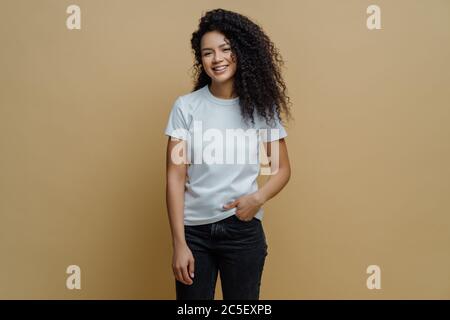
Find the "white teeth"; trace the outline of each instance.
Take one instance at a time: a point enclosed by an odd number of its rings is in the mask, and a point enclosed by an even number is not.
[[[227,66],[220,66],[222,67],[217,67],[213,68],[213,70],[218,71],[224,70]]]

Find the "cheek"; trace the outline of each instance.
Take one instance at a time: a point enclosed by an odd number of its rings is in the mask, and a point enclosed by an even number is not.
[[[236,58],[232,56],[230,59],[231,63],[230,66],[233,71],[235,71],[237,68]]]
[[[237,64],[235,63],[234,62],[231,66],[231,70],[230,71],[234,74],[236,72],[237,68]]]
[[[207,62],[209,61],[203,60],[202,62],[202,66],[204,71],[209,74],[211,72],[209,71],[211,67],[210,65],[211,64]]]
[[[211,65],[211,60],[210,58],[205,56],[206,57],[202,57],[202,60],[201,60],[204,67],[207,67]]]

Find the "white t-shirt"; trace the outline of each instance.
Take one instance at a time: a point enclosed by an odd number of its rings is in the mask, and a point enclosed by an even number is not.
[[[244,195],[252,193],[258,190],[257,178],[260,172],[260,147],[260,142],[274,141],[286,137],[287,133],[277,117],[273,126],[266,125],[265,119],[254,113],[255,126],[249,120],[247,125],[244,121],[240,112],[239,97],[232,99],[224,99],[216,97],[210,92],[208,84],[200,89],[178,97],[173,104],[165,131],[166,135],[187,141],[187,154],[189,162],[185,187],[184,210],[184,225],[199,225],[217,222],[235,214],[237,207],[224,210],[223,205]],[[262,206],[254,217],[262,220],[264,212]]]

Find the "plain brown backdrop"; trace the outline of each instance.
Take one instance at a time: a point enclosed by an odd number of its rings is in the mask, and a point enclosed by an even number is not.
[[[264,225],[269,246],[260,299],[383,299],[450,298],[450,214],[450,144],[450,2],[446,0],[407,0],[211,1],[27,0],[5,0],[0,6],[0,298],[50,299],[174,299],[175,293],[171,264],[171,240],[165,205],[165,125],[174,100],[192,89],[190,37],[204,11],[220,7],[245,14],[261,25],[278,47],[286,62],[284,74],[292,101],[295,120],[289,124],[287,141],[292,169],[290,184],[276,197],[265,204]],[[66,267],[72,264],[82,267],[81,290],[66,289]],[[65,23],[69,4],[81,6],[81,30],[68,30]],[[372,4],[380,5],[382,30],[368,30],[366,8]],[[366,286],[368,265],[381,266],[381,290],[369,290]]]

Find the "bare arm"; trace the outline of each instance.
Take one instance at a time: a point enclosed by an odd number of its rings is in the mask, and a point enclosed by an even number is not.
[[[184,227],[184,196],[187,166],[186,156],[185,152],[186,148],[186,141],[175,139],[169,137],[166,156],[166,202],[172,237],[173,253],[173,258],[172,267],[175,278],[179,281],[189,285],[193,283],[192,279],[194,275],[194,259],[191,251],[187,245],[185,238]]]
[[[261,203],[265,203],[281,191],[288,182],[290,178],[291,172],[290,164],[288,155],[287,146],[284,138],[279,140],[278,141],[278,152],[276,147],[273,146],[276,142],[265,143],[264,145],[270,160],[271,171],[272,173],[269,178],[263,186],[259,189],[257,193],[260,198]]]
[[[183,148],[182,144],[185,144],[185,141],[170,138],[167,145],[166,164],[166,203],[172,235],[172,246],[185,244],[184,225],[184,192],[186,176],[187,166],[186,164],[175,164],[172,158],[172,154],[176,153],[177,149]]]

